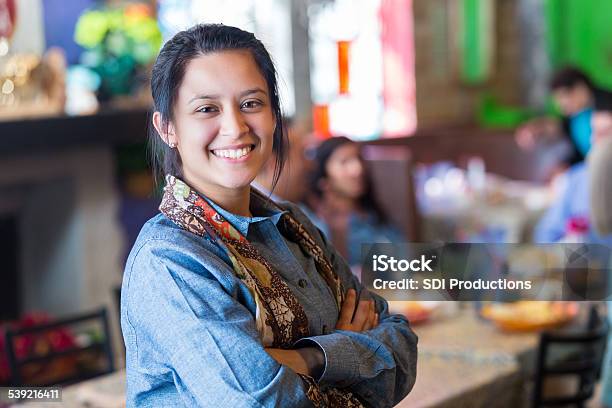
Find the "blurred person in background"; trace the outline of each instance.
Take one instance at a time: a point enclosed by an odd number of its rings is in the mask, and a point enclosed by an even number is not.
[[[121,323],[126,349],[126,406],[249,407],[253,406],[308,407],[360,407],[393,406],[403,399],[416,381],[417,339],[404,316],[389,314],[387,301],[362,287],[339,254],[297,206],[287,202],[279,205],[249,186],[269,160],[275,161],[280,175],[285,159],[286,129],[283,124],[275,69],[267,50],[254,34],[226,25],[198,25],[174,35],[162,48],[152,70],[151,87],[154,104],[150,141],[157,176],[167,176],[159,213],[144,225],[126,263],[121,294]]]
[[[575,242],[599,242],[602,238],[593,231],[591,217],[591,201],[589,179],[589,166],[583,160],[570,167],[561,177],[561,189],[558,197],[537,224],[534,230],[534,243],[552,243],[561,241],[570,243]],[[592,113],[590,126],[592,129],[594,146],[598,144],[605,139],[609,139],[612,134],[612,110],[597,110]]]
[[[361,153],[359,144],[345,137],[333,137],[322,142],[316,150],[314,169],[306,202],[308,212],[315,225],[330,239],[334,246],[345,258],[352,267],[361,263],[361,244],[366,243],[404,242],[405,238],[398,229],[389,224],[387,216],[376,201],[371,183]]]
[[[588,158],[588,163],[590,175],[591,205],[592,223],[594,231],[601,237],[612,237],[612,213],[610,205],[612,201],[612,137],[599,140]],[[608,408],[612,408],[612,335],[609,335],[607,350],[603,363],[602,394],[602,404]],[[612,112],[604,119],[608,124],[608,135],[612,136]],[[608,318],[612,327],[612,301],[608,301]],[[612,276],[608,276],[608,293],[612,293]],[[612,242],[612,238],[608,238],[608,242]],[[612,264],[609,264],[608,269],[612,268]]]
[[[276,176],[276,171],[277,167],[273,158],[266,163],[261,172],[251,185],[275,201],[289,201],[295,203],[299,203],[304,199],[308,186],[306,182],[308,171],[308,163],[305,156],[305,150],[307,139],[307,132],[302,124],[290,118],[285,118],[284,122],[287,129],[288,146],[287,161],[280,175]],[[275,184],[275,177],[279,177],[278,178]]]
[[[561,137],[569,138],[572,148],[572,152],[566,159],[565,166],[570,166],[584,160],[593,142],[592,137],[591,118],[594,110],[612,110],[612,93],[595,86],[590,78],[582,71],[574,67],[566,67],[556,72],[550,82],[550,86],[553,98],[561,112],[563,118],[543,117],[534,119],[519,127],[515,135],[517,143],[522,147],[528,149],[533,147],[538,139],[553,139]]]

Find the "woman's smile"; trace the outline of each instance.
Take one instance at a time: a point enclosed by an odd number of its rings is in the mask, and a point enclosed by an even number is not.
[[[250,153],[255,149],[256,145],[254,144],[239,144],[241,145],[228,146],[219,148],[215,148],[210,150],[214,156],[225,161],[238,163],[246,161],[250,157],[251,157]]]

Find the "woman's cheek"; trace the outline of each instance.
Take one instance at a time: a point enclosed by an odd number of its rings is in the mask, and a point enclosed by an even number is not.
[[[208,149],[215,137],[215,134],[208,129],[204,128],[198,128],[194,129],[191,135],[189,144],[192,149],[199,151],[208,152]]]

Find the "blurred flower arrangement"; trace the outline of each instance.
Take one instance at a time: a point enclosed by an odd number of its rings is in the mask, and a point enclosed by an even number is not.
[[[74,335],[66,328],[59,328],[51,331],[44,334],[19,336],[14,339],[14,348],[17,359],[23,359],[28,357],[43,356],[52,351],[58,352],[74,347],[77,343]],[[47,364],[32,364],[28,366],[26,371],[21,373],[24,379],[31,379],[44,374],[60,375],[65,372],[70,372],[74,370],[75,361],[73,357],[65,357]],[[43,313],[32,313],[25,315],[22,319],[10,325],[16,329],[22,329],[51,322],[51,318],[47,315]],[[9,379],[11,375],[7,358],[4,331],[0,326],[0,384],[6,383]]]
[[[136,93],[146,81],[146,71],[157,55],[162,43],[162,36],[155,18],[150,7],[141,3],[132,3],[121,7],[105,7],[85,11],[79,18],[76,25],[74,36],[75,42],[86,49],[81,56],[82,65],[96,73],[100,79],[97,91],[98,98],[103,102],[116,96]]]
[[[73,376],[78,373],[88,372],[92,370],[97,370],[104,361],[99,351],[84,349],[92,344],[101,344],[104,340],[104,334],[96,327],[79,327],[76,331],[74,327],[62,326],[42,332],[20,335],[13,338],[13,348],[16,358],[21,361],[25,359],[36,357],[44,357],[61,352],[73,351],[68,354],[56,356],[45,361],[34,361],[22,365],[20,374],[23,381],[28,384],[45,384]],[[25,329],[51,323],[55,320],[44,312],[32,312],[25,315],[17,321],[0,323],[0,385],[7,384],[11,377],[11,371],[9,366],[5,333],[8,328],[17,329]],[[77,348],[79,352],[74,352]]]

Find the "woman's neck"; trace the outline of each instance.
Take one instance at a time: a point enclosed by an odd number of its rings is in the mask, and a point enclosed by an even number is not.
[[[234,189],[217,193],[218,194],[212,195],[208,194],[207,197],[213,201],[222,208],[231,213],[240,216],[251,217],[253,216],[250,210],[250,186],[239,189]]]
[[[202,185],[196,182],[192,182],[186,178],[185,182],[198,192],[206,197],[225,210],[236,215],[248,217],[252,217],[250,209],[250,185],[238,188],[226,188],[215,186]]]

